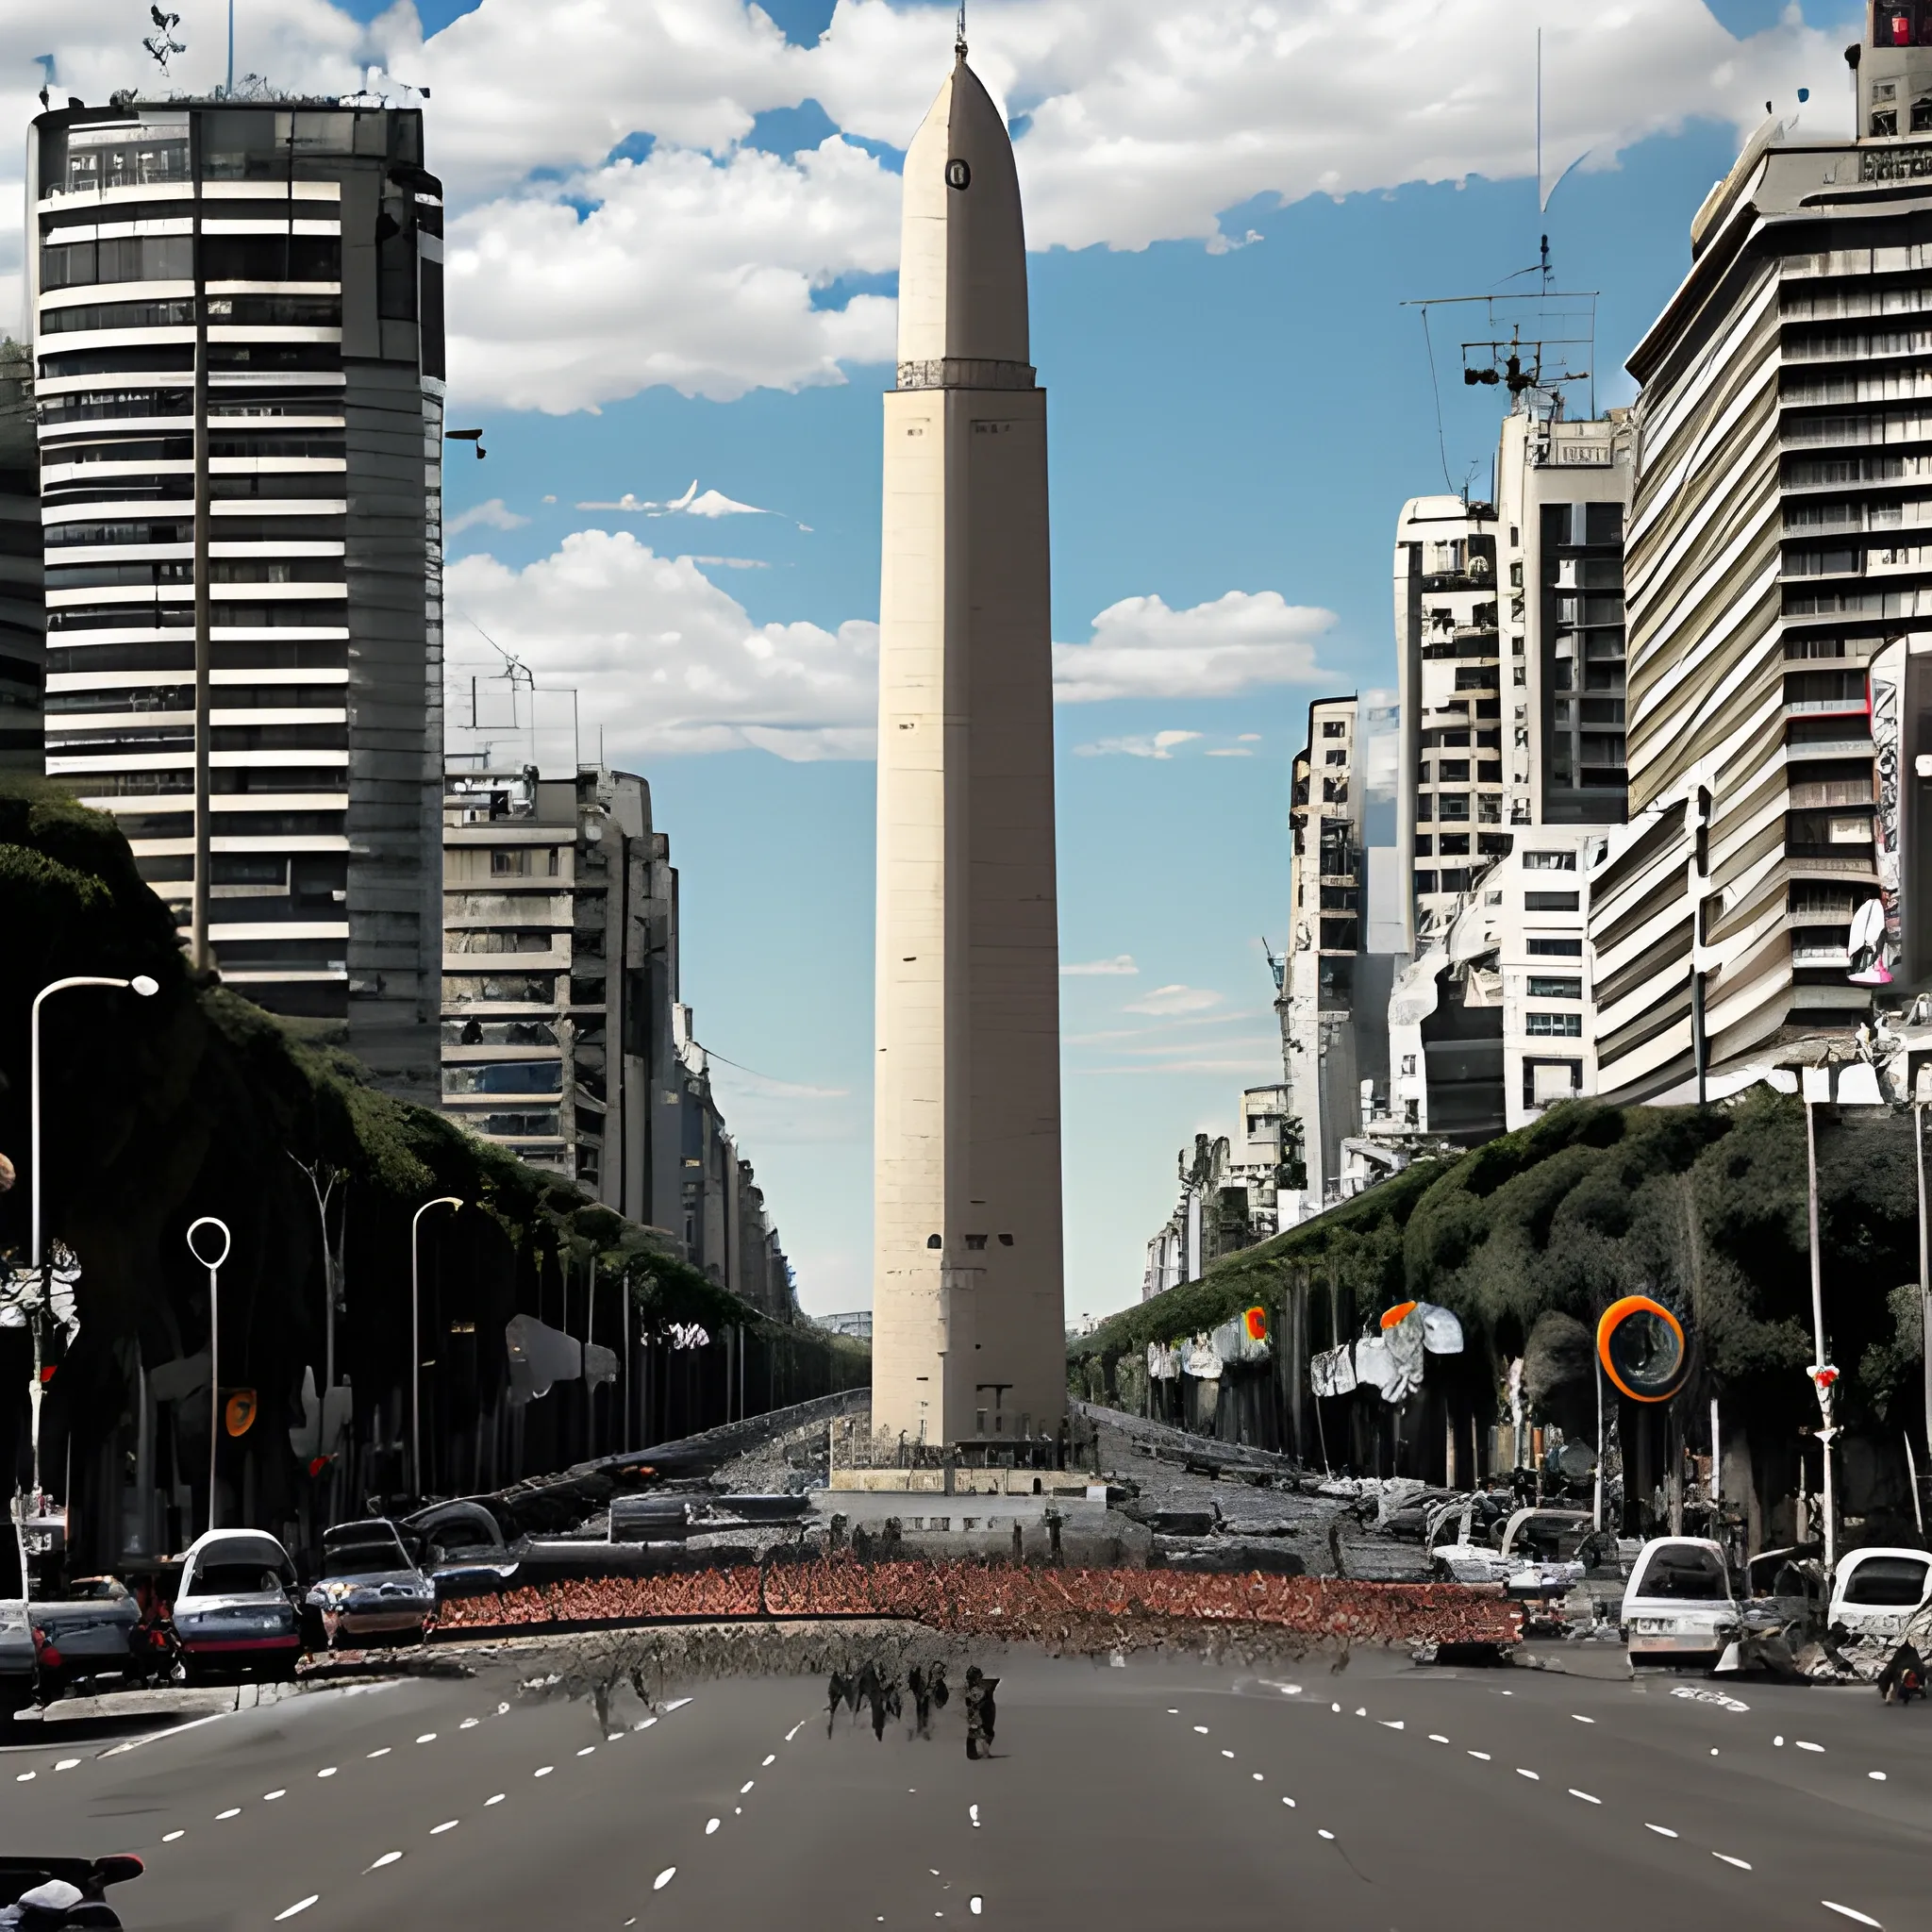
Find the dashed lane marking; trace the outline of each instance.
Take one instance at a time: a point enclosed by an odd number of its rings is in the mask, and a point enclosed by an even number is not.
[[[663,1890],[675,1875],[676,1867],[673,1866],[664,1869],[657,1875],[653,1886],[654,1891]]]
[[[241,1815],[241,1807],[232,1807],[216,1814],[217,1823],[232,1819]]]
[[[279,1923],[294,1918],[310,1907],[319,1901],[319,1894],[311,1894],[302,1899],[275,1915],[275,1922]]]
[[[1674,1829],[1645,1821],[1646,1829],[1656,1834],[1666,1838],[1674,1840],[1679,1837],[1679,1833]]]
[[[1751,1871],[1755,1868],[1747,1861],[1721,1852],[1713,1852],[1712,1856],[1719,1860],[1736,1868],[1746,1871]]]
[[[1592,1794],[1575,1788],[1570,1788],[1568,1794],[1582,1801],[1592,1805],[1601,1806],[1603,1801]]]
[[[458,1827],[459,1821],[453,1819],[442,1823],[431,1829],[430,1835],[435,1836],[444,1834]]]
[[[1881,1922],[1855,1908],[1832,1901],[1824,1900],[1820,1902],[1826,1909],[1860,1924],[1877,1928],[1883,1932]]]
[[[405,1855],[399,1850],[391,1850],[378,1857],[369,1867],[365,1868],[365,1874],[390,1866],[401,1860]]]

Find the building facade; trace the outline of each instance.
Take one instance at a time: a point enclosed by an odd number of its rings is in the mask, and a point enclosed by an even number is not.
[[[1592,878],[1591,930],[1599,963],[1602,1091],[1628,1098],[1687,1099],[1733,1090],[1808,1043],[1814,1053],[1925,987],[1932,973],[1932,898],[1925,880],[1928,666],[1932,655],[1932,12],[1918,0],[1874,8],[1854,60],[1858,129],[1852,142],[1808,141],[1768,119],[1692,223],[1690,273],[1629,362],[1641,381],[1641,462],[1629,537],[1631,820]]]
[[[39,474],[31,357],[17,344],[0,344],[0,771],[42,772],[44,755],[42,724],[45,615]]]
[[[1593,989],[1584,924],[1589,865],[1625,811],[1623,531],[1634,476],[1634,439],[1627,412],[1567,421],[1556,390],[1524,383],[1500,428],[1493,505],[1447,496],[1411,499],[1398,518],[1393,588],[1404,741],[1398,819],[1408,961],[1390,1001],[1391,1108],[1367,1128],[1383,1139],[1411,1134],[1469,1145],[1524,1124],[1557,1100],[1595,1091]]]
[[[1217,1137],[1200,1132],[1176,1159],[1181,1191],[1174,1213],[1148,1241],[1141,1291],[1142,1301],[1200,1276],[1213,1260],[1270,1238],[1294,1222],[1281,1220],[1282,1205],[1295,1198],[1284,1172],[1291,1090],[1281,1084],[1242,1090],[1235,1135]]]
[[[332,1025],[390,1090],[434,1099],[441,864],[441,466],[443,377],[441,185],[425,169],[421,113],[341,103],[119,103],[41,114],[29,141],[27,302],[39,406],[47,616],[45,770],[123,824],[143,875],[174,907],[192,954],[270,1010]]]
[[[691,1263],[775,1319],[792,1319],[791,1272],[750,1163],[741,1158],[711,1090],[709,1065],[678,989],[678,882],[666,836],[654,828],[648,782],[632,774],[588,766],[571,778],[542,778],[535,767],[498,771],[453,766],[445,781],[441,1065],[442,1109],[468,1130],[533,1164],[569,1177],[627,1219],[660,1229]]]

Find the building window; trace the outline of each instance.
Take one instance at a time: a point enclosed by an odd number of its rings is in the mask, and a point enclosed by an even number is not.
[[[1471,849],[1469,833],[1445,833],[1441,836],[1440,850],[1443,856],[1467,856]]]
[[[1418,893],[1432,894],[1437,891],[1437,873],[1433,870],[1421,870],[1415,874],[1415,889]]]
[[[531,852],[526,848],[506,850],[492,850],[491,854],[491,871],[492,876],[527,876],[531,870]]]
[[[1581,1015],[1577,1013],[1548,1013],[1531,1012],[1525,1015],[1524,1032],[1531,1037],[1557,1037],[1576,1038],[1581,1036]]]
[[[1579,979],[1531,974],[1527,982],[1527,997],[1565,1000],[1581,1000],[1581,985]]]
[[[1580,958],[1582,951],[1581,938],[1534,936],[1527,939],[1525,950],[1531,958]]]
[[[1432,857],[1434,850],[1433,834],[1420,834],[1415,838],[1414,848],[1416,857]]]
[[[1344,721],[1337,720],[1331,720],[1323,722],[1322,734],[1323,738],[1341,738],[1346,735],[1346,725]]]
[[[1577,892],[1526,891],[1524,897],[1525,909],[1529,911],[1558,911],[1576,912],[1580,907],[1580,896]]]
[[[1444,821],[1468,821],[1470,817],[1470,800],[1467,794],[1441,794],[1439,801],[1439,817]]]
[[[1576,856],[1574,850],[1551,851],[1524,851],[1523,858],[1523,868],[1526,871],[1574,871],[1576,867]]]

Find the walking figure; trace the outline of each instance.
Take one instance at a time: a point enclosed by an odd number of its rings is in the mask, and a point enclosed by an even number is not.
[[[929,1736],[931,1707],[931,1694],[924,1673],[915,1663],[908,1672],[908,1686],[914,1701],[915,1718],[915,1729],[913,1735],[923,1737]]]
[[[830,1674],[828,1686],[828,1715],[827,1737],[832,1737],[837,1712],[841,1704],[849,1701],[851,1694],[851,1687],[840,1672],[834,1670]]]
[[[901,1704],[896,1680],[881,1677],[873,1672],[868,1691],[873,1725],[875,1740],[882,1741],[888,1717],[896,1720],[901,1713]]]
[[[969,1666],[966,1675],[967,1757],[974,1760],[991,1757],[995,1726],[994,1692],[999,1679],[986,1677],[977,1666]]]

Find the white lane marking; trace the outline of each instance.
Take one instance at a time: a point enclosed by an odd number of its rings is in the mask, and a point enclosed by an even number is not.
[[[1750,1863],[1735,1857],[1719,1852],[1713,1852],[1712,1856],[1719,1860],[1736,1868],[1747,1871],[1755,1869]]]
[[[185,1831],[178,1828],[163,1835],[161,1842],[166,1843],[172,1843],[185,1836]]]
[[[654,1890],[661,1890],[672,1880],[677,1869],[674,1866],[666,1868],[658,1874],[654,1881]]]
[[[975,1803],[969,1806],[969,1815],[974,1828],[980,1828],[979,1806]]]
[[[981,1895],[974,1895],[969,1901],[969,1909],[973,1915],[981,1915],[983,1907],[983,1901]]]
[[[1568,1794],[1584,1802],[1599,1806],[1603,1803],[1601,1799],[1583,1790],[1574,1788],[1569,1788]]]
[[[1264,1774],[1258,1772],[1257,1772],[1251,1774],[1254,1781],[1264,1781]]]
[[[555,1766],[546,1765],[536,1770],[533,1774],[534,1777],[541,1778],[552,1774]]]
[[[1196,1734],[1206,1735],[1208,1734],[1208,1726],[1196,1724],[1193,1728]]]
[[[1368,1714],[1365,1707],[1357,1707],[1355,1713],[1357,1717],[1366,1718]]]
[[[443,1834],[458,1827],[459,1821],[454,1819],[441,1824],[431,1829],[430,1835],[435,1836]]]
[[[391,1754],[392,1747],[382,1747],[366,1754],[367,1759],[374,1760]]]
[[[37,1776],[37,1773],[30,1771],[16,1775],[16,1782],[23,1782],[33,1781]]]
[[[713,1817],[708,1820],[705,1828],[705,1835],[709,1836],[715,1834],[720,1827],[721,1820],[717,1817]]]
[[[1715,1757],[1720,1755],[1719,1747],[1710,1747],[1709,1755]]]
[[[1590,1717],[1575,1713],[1572,1713],[1573,1721],[1592,1726],[1596,1721]]]
[[[279,1923],[294,1918],[319,1901],[319,1894],[310,1894],[275,1915],[275,1922]]]
[[[497,1793],[490,1797],[486,1802],[486,1809],[505,1802],[506,1793]]]
[[[57,1772],[64,1772],[76,1767],[81,1763],[81,1759],[75,1757],[71,1757],[58,1760],[53,1768]]]
[[[221,1721],[234,1713],[221,1710],[208,1716],[189,1721],[145,1736],[122,1742],[100,1754],[102,1757],[113,1757],[166,1740],[207,1724]]]
[[[418,1736],[414,1741],[419,1745],[437,1740],[438,1733],[431,1732]]]
[[[500,1702],[494,1715],[501,1716],[508,1713],[510,1707],[508,1702]]]
[[[378,1857],[369,1867],[365,1868],[365,1873],[384,1868],[401,1860],[405,1854],[398,1850],[392,1850]]]
[[[1405,1722],[1399,1721],[1379,1721],[1383,1726],[1400,1731],[1405,1728]]]
[[[1234,1752],[1230,1749],[1224,1748],[1221,1755],[1225,1758],[1232,1759],[1235,1756]]]
[[[1179,1714],[1177,1707],[1166,1707],[1166,1714]]]
[[[242,1807],[234,1807],[224,1810],[215,1815],[217,1822],[230,1820],[240,1815]]]
[[[580,1749],[576,1754],[580,1757],[592,1754],[596,1748],[593,1744]]]
[[[1517,1774],[1532,1781],[1540,1781],[1540,1774],[1533,1771],[1519,1767],[1517,1767]]]
[[[1284,1806],[1290,1808],[1296,1808],[1296,1801],[1291,1797],[1288,1796],[1284,1796],[1281,1801]]]
[[[466,1718],[459,1724],[458,1730],[465,1730],[477,1726],[480,1721],[475,1718]]]
[[[337,1767],[330,1766],[320,1769],[316,1774],[319,1779],[325,1779],[330,1778],[337,1774]]]
[[[1342,1708],[1338,1702],[1332,1702],[1330,1707],[1333,1713],[1340,1714]]]
[[[1672,1839],[1675,1839],[1679,1837],[1678,1831],[1649,1822],[1645,1822],[1645,1828],[1657,1835]]]
[[[1276,1686],[1282,1694],[1291,1696],[1302,1694],[1302,1687],[1297,1684],[1286,1684]]]
[[[791,1730],[785,1734],[785,1741],[789,1742],[794,1740],[798,1729],[802,1728],[804,1720],[798,1724],[794,1725]]]
[[[754,1789],[755,1781],[749,1779],[741,1788],[741,1795],[750,1792]]]
[[[286,1788],[279,1788],[263,1794],[263,1802],[274,1802],[287,1795]]]
[[[1796,1747],[1802,1750],[1817,1753],[1823,1753],[1825,1747],[1819,1743],[1802,1740],[1795,1740]]]
[[[1428,1734],[1428,1740],[1446,1745],[1451,1741],[1445,1737],[1440,1734]]]
[[[1820,1903],[1827,1909],[1863,1924],[1878,1928],[1883,1932],[1881,1922],[1857,1909],[1827,1900]]]
[[[1773,1741],[1775,1747],[1782,1747],[1786,1741],[1782,1735],[1774,1735]]]
[[[775,1762],[775,1754],[770,1754],[765,1757],[762,1761],[762,1767],[768,1767]]]
[[[1330,1831],[1324,1828],[1318,1828],[1318,1836],[1324,1840],[1333,1840],[1335,1835]]]
[[[1889,1775],[1881,1771],[1874,1771],[1867,1773],[1868,1778],[1875,1781],[1887,1781]]]
[[[1491,1755],[1488,1753],[1474,1750],[1471,1750],[1466,1753],[1473,1757],[1482,1761],[1491,1761]]]

